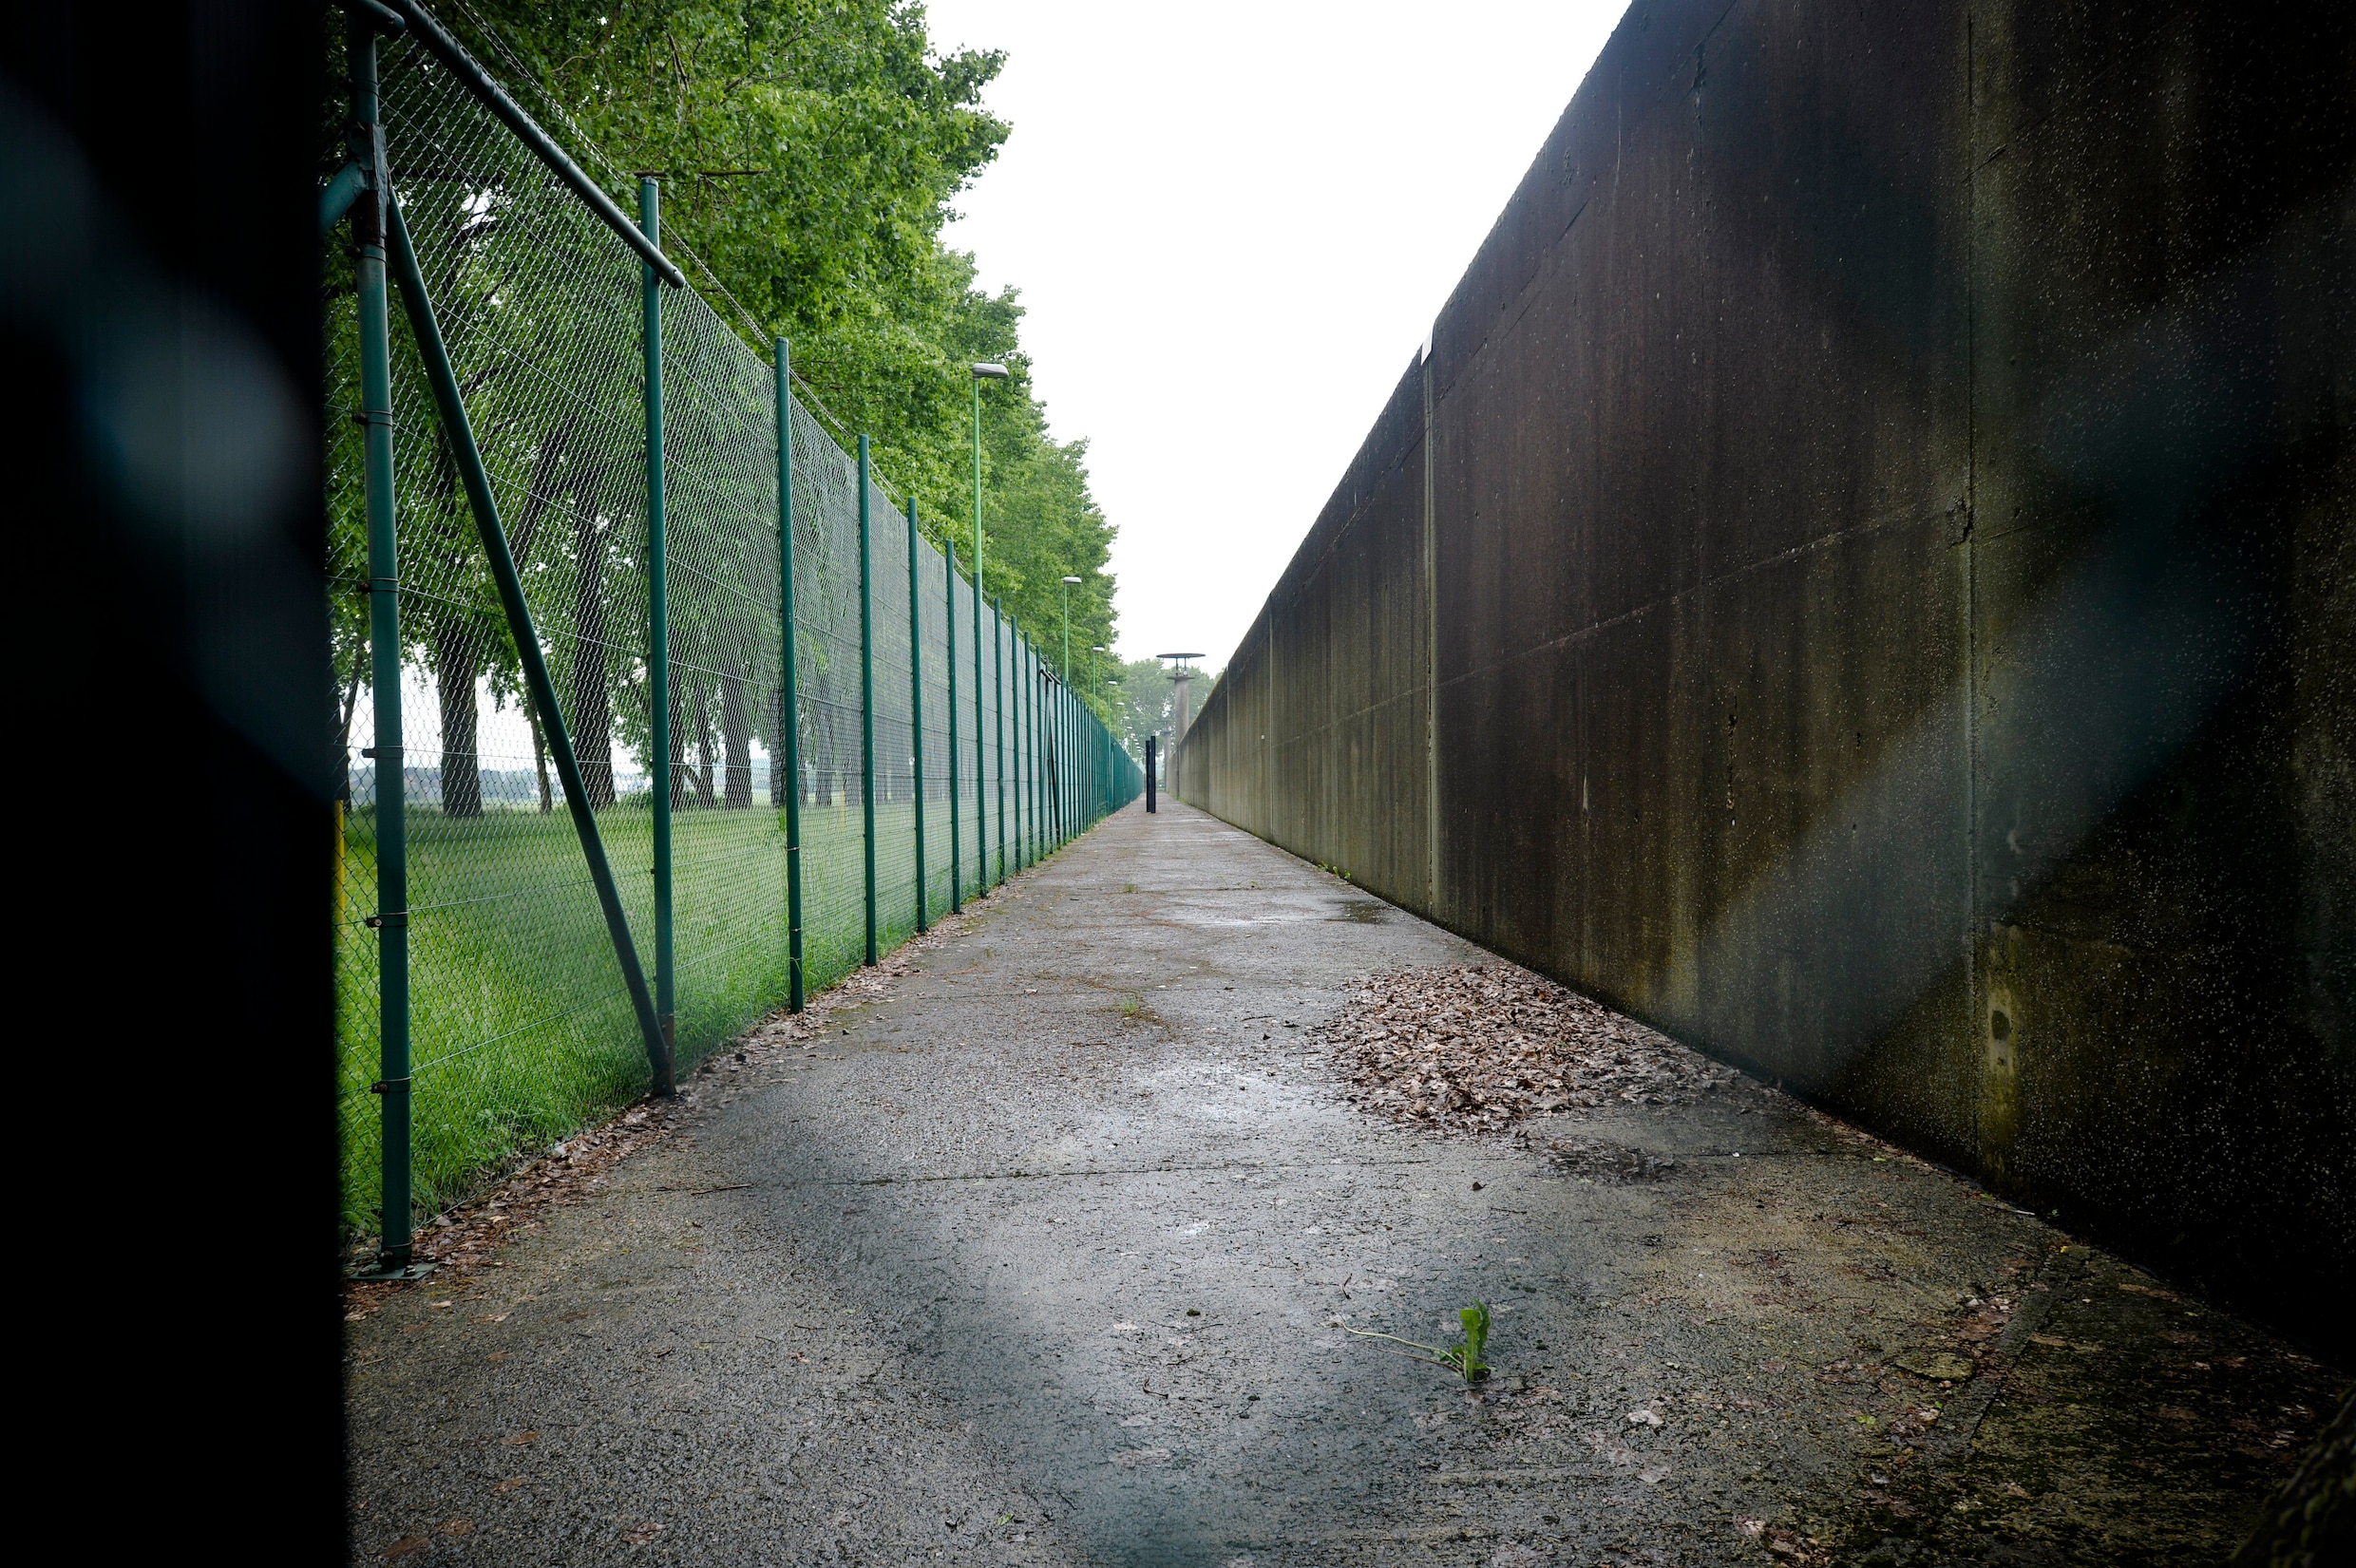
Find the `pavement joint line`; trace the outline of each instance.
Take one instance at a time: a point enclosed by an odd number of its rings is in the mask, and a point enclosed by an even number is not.
[[[1982,1370],[1941,1407],[1941,1420],[1930,1435],[1928,1445],[1935,1463],[1951,1463],[1969,1447],[1989,1407],[2006,1381],[2009,1370],[2018,1364],[2022,1343],[2040,1329],[2065,1296],[2068,1280],[2084,1270],[2083,1256],[2057,1251],[2047,1255],[2031,1286],[2021,1289],[2014,1297],[2018,1304],[1993,1346],[1998,1366]]]

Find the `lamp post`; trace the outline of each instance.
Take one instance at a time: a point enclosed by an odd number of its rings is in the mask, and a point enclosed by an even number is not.
[[[1160,654],[1155,657],[1174,661],[1169,675],[1172,690],[1172,706],[1170,745],[1173,748],[1184,736],[1190,720],[1189,686],[1193,672],[1188,666],[1188,661],[1205,656],[1199,652],[1172,652]]]
[[[1065,576],[1060,579],[1064,587],[1063,597],[1063,677],[1066,687],[1070,686],[1069,605],[1069,591],[1071,587],[1079,584],[1082,579],[1075,576]]]

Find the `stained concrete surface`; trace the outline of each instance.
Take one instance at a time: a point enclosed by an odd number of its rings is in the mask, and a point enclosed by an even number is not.
[[[1152,818],[1132,806],[1006,888],[872,1003],[830,1015],[824,1039],[697,1079],[689,1128],[466,1279],[403,1294],[350,1330],[350,1451],[355,1559],[499,1562],[1204,1564],[2221,1561],[2346,1386],[2338,1371],[1746,1079],[1692,1105],[1628,1105],[1553,1119],[1529,1143],[1434,1140],[1355,1112],[1306,1034],[1375,970],[1482,960],[1479,951],[1207,816],[1168,801]],[[1336,1323],[1436,1340],[1474,1296],[1494,1303],[1493,1374],[1479,1394]],[[1978,1357],[1977,1376],[1946,1388],[1895,1365],[1942,1351]]]
[[[2072,0],[1649,0],[1631,6],[1525,173],[1307,532],[1168,760],[1173,793],[1648,1023],[1781,1078],[1853,1120],[2304,1337],[2345,1345],[2356,1264],[2356,6]]]

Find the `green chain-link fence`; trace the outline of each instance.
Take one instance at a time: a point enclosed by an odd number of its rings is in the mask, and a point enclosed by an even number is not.
[[[410,1215],[441,1208],[490,1173],[638,1094],[794,995],[789,914],[798,861],[804,989],[821,989],[1136,795],[1139,769],[861,462],[831,438],[777,373],[694,289],[662,282],[586,181],[420,9],[401,3],[402,26],[354,33],[352,159],[324,193],[332,584],[346,769],[336,903],[345,1222],[354,1235],[382,1231],[386,1264],[407,1263]],[[382,165],[368,115],[370,76],[381,85]],[[655,1013],[633,998],[629,961],[645,971]],[[600,850],[613,870],[610,912],[591,870]],[[656,373],[649,374],[648,298],[660,314]],[[789,450],[790,495],[778,495],[780,435]],[[779,632],[788,565],[794,637]]]

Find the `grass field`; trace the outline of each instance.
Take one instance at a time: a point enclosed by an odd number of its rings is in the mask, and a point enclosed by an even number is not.
[[[643,1045],[569,815],[498,809],[466,820],[413,806],[408,814],[414,1199],[421,1215],[436,1212],[525,1152],[542,1148],[644,1091],[650,1079]],[[788,973],[783,813],[765,806],[753,810],[676,812],[674,833],[677,1060],[681,1070],[786,1000]],[[344,1227],[354,1236],[378,1231],[379,1157],[377,933],[363,922],[376,908],[373,810],[361,808],[343,824],[336,942]],[[854,803],[804,806],[806,977],[813,992],[858,967],[864,955],[863,817]],[[643,964],[653,972],[652,816],[643,794],[599,813],[600,827]],[[913,805],[903,801],[878,807],[879,946],[895,947],[914,932]],[[947,911],[946,807],[927,803],[930,909]],[[976,872],[969,818],[964,855],[968,891]]]

